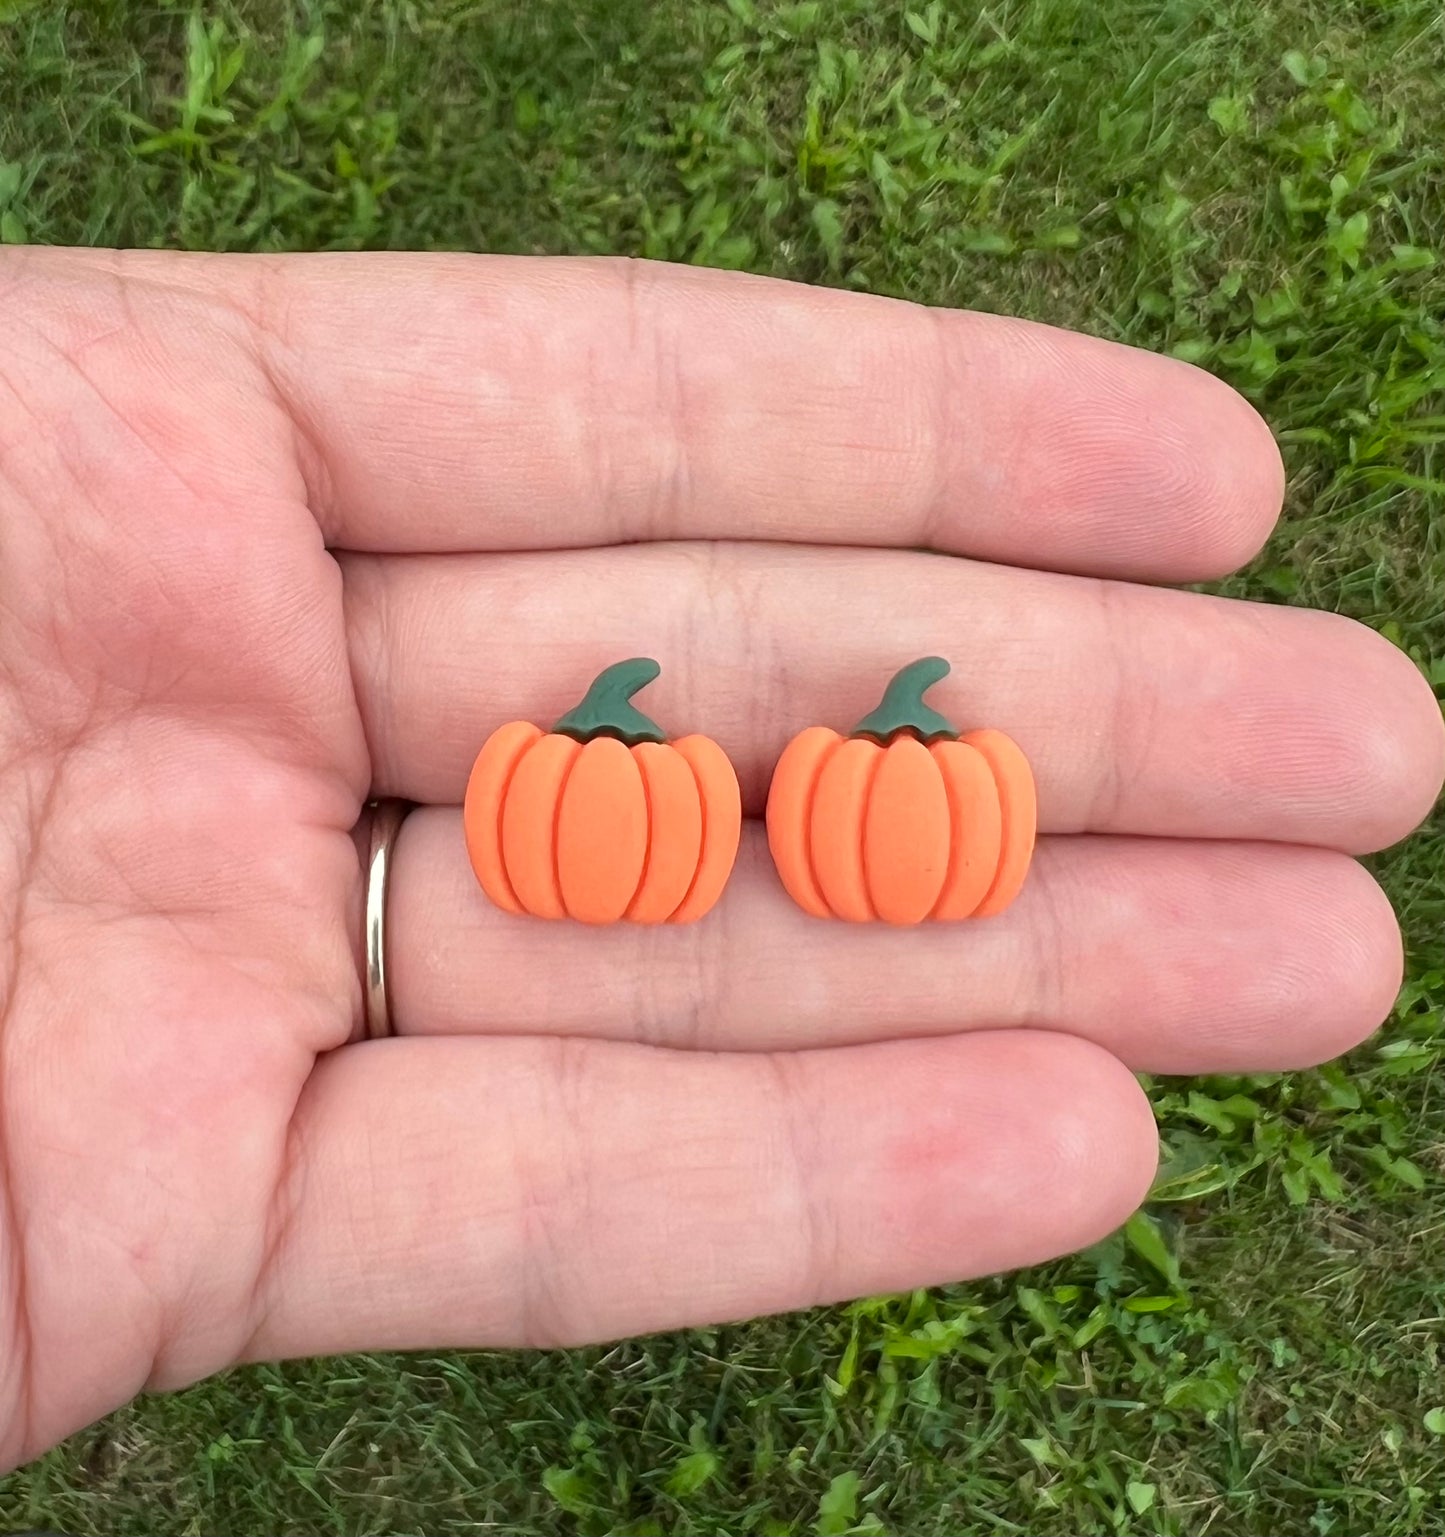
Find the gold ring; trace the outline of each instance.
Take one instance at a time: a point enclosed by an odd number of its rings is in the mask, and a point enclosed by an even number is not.
[[[385,1038],[393,1033],[387,991],[385,957],[385,916],[392,853],[403,821],[411,808],[408,802],[396,798],[372,802],[366,880],[365,909],[365,1000],[366,1034],[369,1039]]]

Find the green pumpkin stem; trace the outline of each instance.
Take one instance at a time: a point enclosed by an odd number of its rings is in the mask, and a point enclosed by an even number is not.
[[[643,742],[663,743],[667,739],[662,729],[630,703],[631,697],[659,676],[661,668],[655,660],[647,658],[631,658],[608,667],[595,678],[581,702],[561,717],[552,728],[554,733],[566,735],[584,743],[598,737],[614,737],[630,747]]]
[[[856,737],[869,737],[885,742],[897,734],[907,731],[926,743],[937,739],[958,739],[959,733],[947,719],[924,702],[922,695],[951,671],[948,662],[938,656],[920,658],[902,668],[891,680],[878,707],[858,722],[851,734]]]

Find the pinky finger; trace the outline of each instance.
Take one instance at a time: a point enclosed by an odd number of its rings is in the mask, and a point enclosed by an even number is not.
[[[320,1062],[299,1108],[286,1232],[260,1289],[249,1359],[369,1349],[576,1343],[739,1318],[997,1272],[1086,1246],[1120,1224],[1146,1194],[1158,1149],[1150,1109],[1129,1072],[1100,1048],[1064,1035],[1015,1030],[796,1053],[712,1056],[603,1041],[479,1038],[400,1039],[343,1049]]]

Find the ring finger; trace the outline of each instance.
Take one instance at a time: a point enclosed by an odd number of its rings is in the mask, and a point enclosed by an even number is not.
[[[388,911],[391,1008],[398,1033],[589,1036],[710,1050],[779,1050],[1010,1026],[1064,1030],[1101,1045],[1135,1069],[1161,1072],[1254,1071],[1302,1066],[1345,1051],[1378,1024],[1393,999],[1400,975],[1400,936],[1389,904],[1364,868],[1342,854],[1269,845],[1084,837],[1044,839],[1024,892],[1004,914],[977,923],[923,925],[911,931],[806,918],[781,891],[757,823],[747,823],[737,866],[719,905],[704,922],[683,927],[623,925],[602,928],[515,918],[483,899],[466,861],[458,811],[423,807],[409,816],[398,843]]]

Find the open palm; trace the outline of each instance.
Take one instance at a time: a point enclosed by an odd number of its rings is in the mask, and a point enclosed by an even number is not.
[[[1028,324],[642,264],[415,257],[256,259],[8,251],[0,268],[0,1000],[0,1466],[16,1463],[147,1386],[175,1386],[242,1359],[349,1348],[580,1341],[951,1279],[1045,1258],[1107,1232],[1145,1192],[1154,1164],[1153,1122],[1130,1072],[1291,1067],[1336,1054],[1379,1022],[1398,982],[1398,933],[1381,893],[1349,856],[1405,834],[1439,789],[1442,731],[1430,692],[1393,647],[1330,615],[1235,604],[1135,584],[1213,576],[1251,554],[1279,511],[1279,460],[1258,418],[1222,385],[1182,365]],[[468,872],[457,808],[472,755],[501,720],[554,718],[603,664],[642,652],[662,661],[648,714],[721,741],[737,765],[749,816],[737,869],[716,912],[685,930],[546,924],[492,910]],[[780,747],[803,725],[856,719],[899,663],[936,651],[955,663],[937,701],[953,720],[1009,731],[1036,765],[1043,840],[1024,896],[1001,918],[903,932],[810,920],[781,893],[757,821]],[[417,800],[396,852],[388,954],[398,1040],[358,1043],[361,900],[355,829],[373,793]]]

